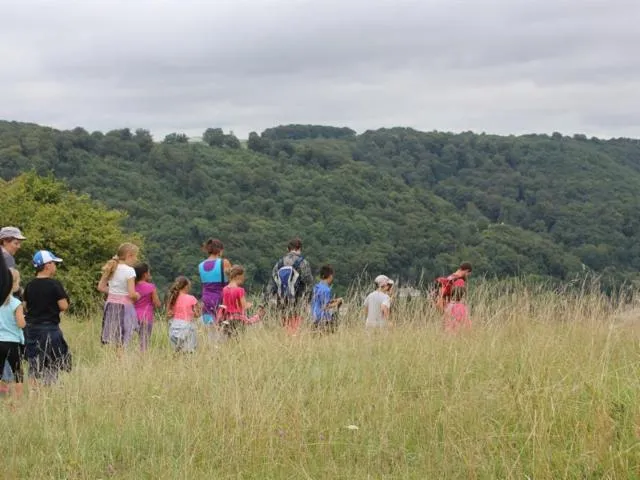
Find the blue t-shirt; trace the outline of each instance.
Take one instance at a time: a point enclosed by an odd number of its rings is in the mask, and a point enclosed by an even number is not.
[[[11,295],[8,303],[4,304],[0,306],[0,341],[7,342],[12,342],[24,344],[24,335],[22,329],[17,326],[15,315],[16,309],[21,305],[21,301]]]
[[[326,307],[331,300],[331,287],[326,283],[321,281],[314,286],[312,302],[311,307],[313,322],[317,323],[321,321],[327,321],[331,320],[331,312],[326,309]]]

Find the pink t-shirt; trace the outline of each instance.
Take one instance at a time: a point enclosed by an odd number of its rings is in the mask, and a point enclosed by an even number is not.
[[[244,313],[241,303],[241,299],[245,296],[245,291],[243,287],[238,287],[226,286],[223,290],[223,298],[222,302],[224,306],[225,305],[227,313],[231,314],[240,313]]]
[[[173,308],[173,314],[172,318],[178,320],[189,321],[193,321],[194,317],[194,313],[193,308],[198,302],[194,296],[187,294],[180,293]]]
[[[139,300],[135,302],[135,308],[138,320],[141,322],[152,323],[154,319],[153,291],[156,291],[156,286],[151,283],[142,281],[135,284],[135,290],[140,296]]]

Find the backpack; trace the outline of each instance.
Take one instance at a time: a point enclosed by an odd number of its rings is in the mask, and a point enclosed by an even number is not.
[[[460,286],[456,284],[460,281],[464,283],[463,279],[451,275],[447,277],[439,277],[435,279],[435,288],[433,294],[434,300],[445,302],[440,306],[444,306],[448,302],[452,295],[453,287]]]
[[[278,300],[284,302],[291,302],[295,301],[300,285],[300,274],[299,270],[304,258],[300,255],[297,260],[290,266],[284,265],[282,259],[279,263],[279,266],[274,277],[275,284],[276,284]]]

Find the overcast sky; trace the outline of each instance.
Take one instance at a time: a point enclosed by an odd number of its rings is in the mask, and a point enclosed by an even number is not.
[[[473,131],[494,133],[561,132],[569,134],[581,131],[589,135],[640,137],[640,0],[388,0],[0,0],[0,118],[71,128],[79,125],[91,130],[143,127],[159,138],[172,130],[199,136],[206,127],[221,127],[245,138],[248,132],[286,123],[310,123],[352,127],[358,131],[386,126],[409,126],[422,130]]]

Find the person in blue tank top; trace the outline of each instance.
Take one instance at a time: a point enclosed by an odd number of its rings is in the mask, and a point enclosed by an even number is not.
[[[223,289],[227,284],[227,274],[231,268],[231,262],[223,257],[224,245],[219,239],[209,239],[203,246],[203,250],[208,254],[208,258],[199,264],[199,272],[202,288],[203,322],[208,325],[215,323],[216,313],[218,308],[222,301],[222,295]]]

